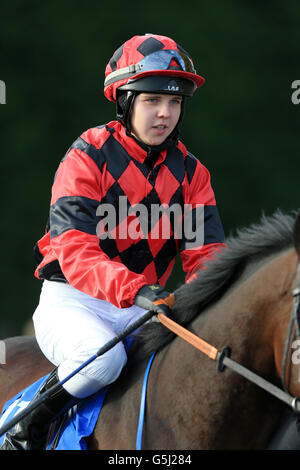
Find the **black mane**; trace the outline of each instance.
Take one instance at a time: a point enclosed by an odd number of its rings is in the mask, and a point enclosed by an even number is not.
[[[205,270],[200,270],[197,279],[189,284],[183,284],[175,293],[175,304],[172,319],[183,325],[187,325],[210,303],[220,298],[226,290],[239,276],[248,262],[259,260],[288,248],[293,245],[293,230],[296,214],[288,215],[278,210],[271,216],[262,216],[259,224],[254,224],[249,227],[238,230],[236,236],[231,236],[226,240],[227,246],[221,253],[217,254],[215,260],[207,262]],[[144,326],[136,335],[131,351],[136,358],[141,359],[146,357],[159,350],[173,339],[175,335],[158,322],[151,322]]]

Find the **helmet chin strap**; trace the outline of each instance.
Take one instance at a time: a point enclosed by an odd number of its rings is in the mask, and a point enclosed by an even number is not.
[[[134,101],[137,95],[136,91],[121,91],[117,90],[116,111],[117,116],[117,120],[124,126],[129,133],[131,133],[131,113]]]
[[[178,129],[175,134],[175,128],[172,134],[173,137],[169,136],[165,141],[158,145],[150,145],[146,144],[138,139],[131,133],[130,134],[126,128],[126,134],[134,140],[141,148],[147,152],[147,158],[152,156],[156,154],[158,157],[158,154],[162,151],[167,149],[177,144],[178,138],[178,133],[179,135]],[[176,133],[176,138],[175,136]]]

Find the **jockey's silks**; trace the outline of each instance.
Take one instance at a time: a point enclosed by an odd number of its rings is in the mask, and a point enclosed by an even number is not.
[[[69,283],[74,287],[96,298],[108,301],[120,308],[131,307],[138,290],[144,285],[158,283],[164,286],[172,271],[176,254],[180,253],[187,280],[224,241],[224,235],[211,184],[209,171],[179,141],[159,152],[156,159],[149,166],[147,153],[134,138],[126,134],[124,127],[116,120],[106,125],[92,128],[86,131],[73,143],[60,163],[54,179],[50,208],[50,215],[45,234],[36,244],[35,251],[38,263],[35,274],[40,279],[56,280]],[[203,208],[202,227],[203,236],[192,240],[187,237],[185,230],[178,228],[176,220],[185,217],[185,209],[189,211],[188,217],[192,230],[197,230],[196,213],[199,206]]]

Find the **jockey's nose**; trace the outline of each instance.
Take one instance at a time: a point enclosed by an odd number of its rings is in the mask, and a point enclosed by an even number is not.
[[[160,117],[166,118],[170,117],[170,103],[166,100],[162,100],[159,105],[157,114],[159,118]]]

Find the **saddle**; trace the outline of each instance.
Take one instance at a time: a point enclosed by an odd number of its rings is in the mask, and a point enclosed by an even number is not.
[[[109,385],[93,395],[81,401],[62,416],[54,423],[51,426],[46,450],[87,450],[86,438],[92,434],[101,411],[106,394],[109,390]],[[39,389],[48,378],[50,374],[47,374],[19,393],[4,405],[0,419],[0,428],[9,421],[29,404]],[[145,410],[146,393],[148,377],[154,356],[154,353],[150,359],[146,370],[142,390],[140,408],[140,415],[137,433],[137,439],[136,444],[137,450],[141,450],[142,435]],[[5,435],[0,437],[0,447],[5,438]]]

